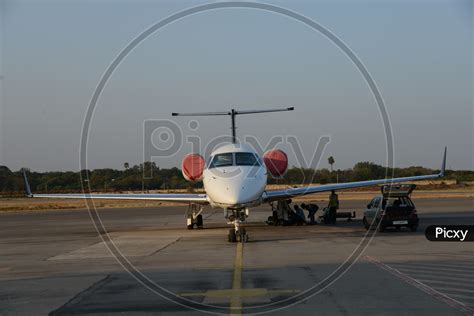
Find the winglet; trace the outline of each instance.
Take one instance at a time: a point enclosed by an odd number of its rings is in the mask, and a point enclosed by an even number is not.
[[[441,168],[439,175],[441,177],[445,176],[446,161],[447,151],[447,147],[445,147],[444,155]]]
[[[25,195],[28,197],[33,197],[33,195],[30,188],[30,185],[29,185],[26,173],[26,169],[24,167],[23,170],[23,175],[24,183]]]

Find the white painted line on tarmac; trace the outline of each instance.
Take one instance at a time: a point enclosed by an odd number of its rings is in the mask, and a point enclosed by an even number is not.
[[[453,281],[465,282],[469,280],[471,280],[470,279],[459,277],[453,277],[441,275],[434,273],[417,272],[417,278],[422,279],[422,278],[426,278],[430,279],[431,278],[442,281],[444,280]]]
[[[380,261],[374,258],[369,256],[365,256],[365,259],[382,269],[388,272],[409,284],[419,289],[428,294],[434,298],[447,304],[463,312],[466,312],[471,314],[474,313],[474,309],[470,307],[466,304],[455,299],[445,294],[440,292],[429,286],[407,275],[392,267],[387,265]]]
[[[418,265],[404,264],[395,264],[391,266],[402,269],[403,268],[417,270],[425,271],[426,270],[431,271],[442,272],[446,271],[447,272],[460,273],[464,273],[471,274],[472,276],[473,271],[470,271],[466,269],[457,269],[441,267],[431,267]]]
[[[470,300],[474,302],[474,297],[473,295],[469,295],[455,294],[451,294],[451,296],[456,297],[462,299]]]
[[[447,264],[443,263],[441,264],[429,262],[413,262],[411,263],[403,264],[403,266],[408,266],[406,265],[421,267],[438,267],[442,269],[446,268],[451,269],[463,269],[463,271],[467,270],[471,270],[474,271],[474,264],[472,263],[466,263],[466,265],[463,264],[465,263],[456,264],[458,263]],[[397,264],[393,264],[394,267]]]
[[[464,286],[467,288],[473,288],[474,290],[474,284],[472,281],[464,280],[465,281],[463,282],[467,282],[469,283],[462,283],[463,281],[451,281],[439,280],[438,278],[437,280],[425,279],[417,278],[417,280],[423,283],[432,283],[436,284],[449,285]]]
[[[406,268],[403,266],[397,266],[396,269],[402,271],[409,273],[421,273],[425,272],[429,274],[439,275],[443,275],[455,277],[463,277],[472,278],[473,274],[468,272],[464,273],[454,272],[445,272],[440,270],[432,269],[429,272],[428,269],[416,268],[418,269],[412,268]]]
[[[452,292],[450,291],[465,293],[474,293],[474,290],[460,289],[461,288],[451,287],[436,286],[435,289],[446,292]],[[456,293],[455,293],[448,294],[452,296],[456,295]],[[474,299],[474,298],[471,294],[469,297],[473,299]],[[463,295],[465,294],[461,294],[459,295]]]
[[[461,288],[449,287],[442,287],[434,286],[435,289],[448,292],[451,291],[467,293],[474,293],[474,290]],[[474,297],[472,296],[470,297],[474,299]]]

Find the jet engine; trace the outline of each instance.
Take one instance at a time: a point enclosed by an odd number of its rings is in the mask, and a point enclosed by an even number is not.
[[[271,176],[275,177],[279,177],[283,176],[286,172],[288,167],[288,159],[286,153],[281,150],[277,149],[273,149],[266,152],[263,157],[264,162],[268,172]]]
[[[182,161],[182,172],[183,176],[186,180],[191,182],[198,181],[202,180],[202,177],[205,165],[205,160],[201,155],[193,153],[194,154],[189,154],[184,157]]]

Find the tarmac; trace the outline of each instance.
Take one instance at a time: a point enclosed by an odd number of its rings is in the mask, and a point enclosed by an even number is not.
[[[366,232],[361,221],[361,214],[368,200],[341,201],[341,211],[357,211],[357,218],[352,221],[340,219],[336,225],[293,226],[279,227],[267,226],[264,222],[271,212],[267,204],[251,210],[247,228],[250,239],[247,244],[227,243],[227,233],[230,226],[226,225],[222,210],[205,208],[204,230],[185,230],[185,206],[166,206],[155,208],[103,209],[91,216],[87,210],[65,210],[0,213],[0,315],[139,315],[162,314],[168,315],[209,314],[335,315],[474,315],[474,242],[429,242],[423,234],[428,225],[474,225],[474,199],[451,199],[415,200],[420,218],[419,232],[389,230],[382,233]]]

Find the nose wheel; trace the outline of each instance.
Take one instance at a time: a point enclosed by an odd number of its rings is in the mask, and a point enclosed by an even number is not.
[[[233,224],[234,228],[229,229],[228,237],[228,241],[231,242],[240,242],[244,243],[248,242],[248,236],[244,227],[241,227],[247,216],[247,211],[245,210],[234,210],[230,216],[228,217],[229,219],[229,224]]]
[[[233,243],[234,242],[240,242],[244,243],[248,242],[248,236],[246,232],[245,228],[238,229],[240,230],[236,232],[234,228],[231,228],[229,231],[228,237],[228,241]]]
[[[244,243],[248,242],[248,236],[246,232],[245,228],[241,228],[238,233],[237,236],[237,241],[240,242]]]
[[[230,230],[229,228],[228,241],[231,242],[236,242],[237,240],[236,233],[234,229],[235,228],[231,228]]]

